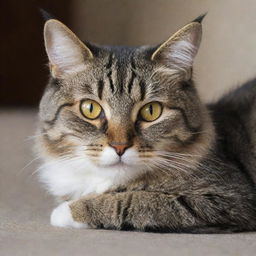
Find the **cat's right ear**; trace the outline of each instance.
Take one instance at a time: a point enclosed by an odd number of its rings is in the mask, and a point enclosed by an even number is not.
[[[198,51],[200,45],[202,33],[202,27],[201,23],[206,14],[200,16],[190,23],[185,26],[179,30],[166,41],[163,43],[156,49],[151,57],[151,60],[160,65],[166,68],[165,70],[170,71],[175,74],[183,75],[185,79],[190,79],[191,75],[192,66],[195,57]]]
[[[45,23],[44,30],[44,38],[46,51],[49,59],[50,65],[50,70],[53,77],[58,78],[62,78],[76,73],[83,70],[85,68],[86,60],[93,59],[93,55],[89,48],[79,40],[77,36],[68,28],[64,24],[59,21],[54,19],[50,19]]]

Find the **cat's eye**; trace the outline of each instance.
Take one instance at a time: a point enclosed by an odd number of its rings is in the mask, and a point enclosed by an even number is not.
[[[102,111],[102,106],[101,108],[100,104],[93,100],[88,99],[81,102],[80,109],[81,113],[87,118],[92,120],[98,118],[100,115]]]
[[[140,111],[140,115],[144,121],[150,122],[154,121],[159,118],[162,112],[162,105],[158,102],[151,102],[142,107]]]

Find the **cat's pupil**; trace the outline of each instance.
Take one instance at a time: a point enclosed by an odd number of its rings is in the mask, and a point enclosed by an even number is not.
[[[151,105],[150,104],[149,109],[150,115],[153,115],[153,106]]]
[[[94,112],[93,111],[93,104],[91,102],[89,109],[90,113]]]

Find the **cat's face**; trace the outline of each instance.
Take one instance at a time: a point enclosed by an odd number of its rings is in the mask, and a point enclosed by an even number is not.
[[[76,38],[74,34],[58,21],[51,20],[46,23],[45,30],[45,41],[50,63],[52,77],[40,104],[40,131],[41,135],[38,139],[42,153],[45,157],[53,159],[63,158],[76,159],[85,165],[84,168],[92,168],[103,172],[120,173],[129,176],[159,168],[173,167],[177,170],[182,168],[181,161],[183,154],[202,154],[203,148],[208,146],[210,138],[204,134],[209,130],[202,105],[199,100],[191,79],[191,73],[192,63],[201,39],[201,23],[193,22],[186,26],[158,48],[146,47],[133,48],[85,46]]]

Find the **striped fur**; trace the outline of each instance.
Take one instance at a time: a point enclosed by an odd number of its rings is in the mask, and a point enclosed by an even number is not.
[[[100,47],[92,44],[82,45],[80,40],[62,24],[53,20],[47,22],[45,30],[45,38],[52,76],[46,89],[40,104],[40,119],[37,140],[38,152],[44,162],[40,168],[40,178],[54,196],[66,201],[52,212],[51,223],[56,226],[63,226],[124,229],[132,229],[169,232],[223,232],[256,230],[255,158],[255,123],[231,118],[236,114],[242,117],[245,113],[240,108],[244,109],[249,120],[255,120],[255,85],[249,88],[254,97],[244,96],[242,101],[237,93],[227,96],[217,104],[207,107],[201,102],[192,78],[192,64],[201,40],[201,17],[187,25],[158,47]],[[97,119],[91,120],[81,114],[81,102],[87,99],[94,100],[100,104],[103,110]],[[141,107],[150,102],[157,102],[163,107],[159,118],[151,122],[144,121],[140,113]],[[126,147],[121,156],[113,146]],[[246,154],[239,152],[238,145]]]

